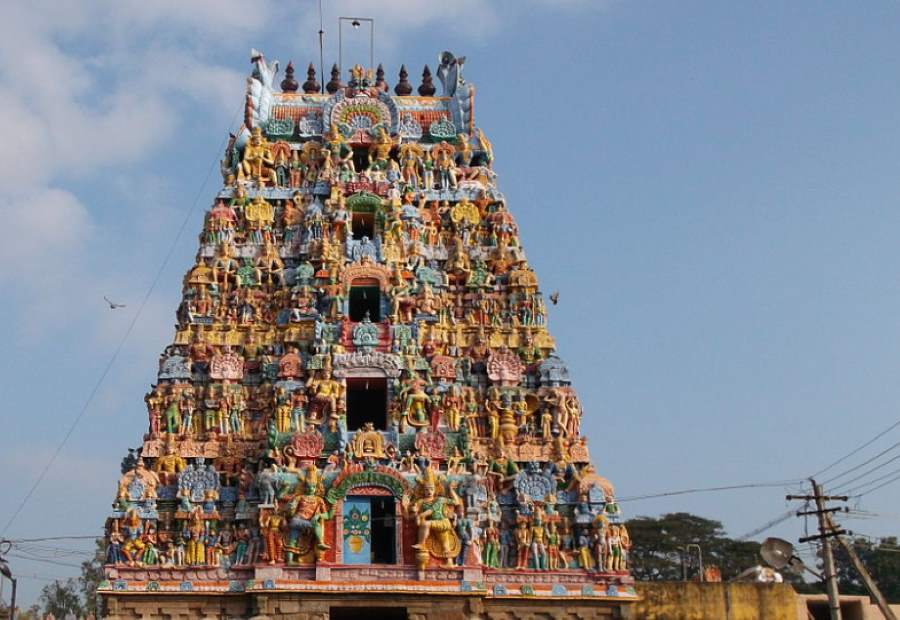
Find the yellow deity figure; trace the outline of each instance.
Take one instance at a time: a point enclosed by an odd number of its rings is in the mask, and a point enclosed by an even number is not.
[[[476,130],[476,138],[480,148],[484,154],[484,165],[489,168],[492,168],[493,154],[493,147],[491,143],[480,128]]]
[[[471,160],[472,154],[472,149],[470,144],[468,135],[464,133],[461,133],[457,135],[456,147],[458,156],[463,166],[468,166]]]
[[[191,511],[187,529],[188,533],[188,537],[186,543],[186,563],[190,565],[201,565],[205,563],[206,559],[205,528],[201,516],[201,508],[198,506]]]
[[[410,288],[404,279],[401,271],[399,267],[395,268],[392,280],[392,285],[389,291],[389,295],[391,299],[391,314],[393,322],[400,322],[402,316],[403,322],[411,322],[414,308],[414,298],[409,294]]]
[[[328,365],[307,381],[307,391],[310,396],[309,421],[315,425],[327,420],[330,429],[334,433],[337,429],[337,422],[339,418],[338,404],[343,394],[343,383],[332,378],[331,369]]]
[[[626,570],[627,562],[626,556],[628,546],[630,546],[630,538],[624,526],[616,525],[610,525],[608,533],[606,537],[606,568],[608,572],[618,572]]]
[[[488,417],[491,439],[498,440],[505,444],[514,442],[519,430],[516,420],[516,415],[509,397],[506,393],[499,398],[487,399],[485,403],[485,407],[488,413]]]
[[[275,162],[272,147],[262,133],[260,127],[253,127],[248,143],[245,147],[241,164],[238,170],[238,180],[252,179],[262,185],[267,182],[274,187],[277,183],[277,176],[274,167]]]
[[[291,421],[291,401],[286,389],[283,387],[276,388],[276,399],[275,420],[277,432],[286,432],[290,431]]]
[[[440,309],[440,300],[435,296],[429,283],[425,282],[422,287],[422,290],[416,301],[416,306],[419,313],[432,315],[436,315]]]
[[[270,240],[266,240],[262,251],[255,261],[256,274],[258,283],[283,284],[284,281],[283,276],[284,264],[274,245]]]
[[[328,130],[323,137],[325,142],[333,154],[339,157],[342,147],[346,144],[346,140],[338,128],[337,123],[331,123]]]
[[[566,424],[563,432],[569,436],[577,438],[580,434],[580,427],[582,411],[580,403],[575,395],[571,393],[564,403],[563,409],[566,413]]]
[[[420,172],[423,166],[424,149],[415,142],[405,144],[400,147],[400,152],[401,168],[400,175],[401,179],[408,187],[417,188],[421,186],[422,180]]]
[[[141,558],[145,545],[140,534],[142,529],[142,521],[137,511],[131,508],[122,520],[122,529],[127,534],[122,548],[129,565],[136,566],[142,563]]]
[[[406,396],[404,408],[404,414],[408,423],[413,427],[420,428],[428,425],[429,419],[428,413],[431,407],[431,399],[424,389],[424,382],[419,379],[414,379]]]
[[[374,152],[375,158],[377,160],[387,160],[389,156],[390,152],[394,145],[393,141],[385,128],[381,125],[376,132],[376,135],[371,148]]]
[[[386,458],[385,449],[385,442],[383,437],[380,432],[376,431],[372,422],[367,422],[354,436],[349,445],[349,450],[356,459],[371,458]]]
[[[496,441],[499,437],[500,418],[499,413],[495,408],[489,406],[489,402],[485,402],[488,416],[488,437],[492,440]]]
[[[174,484],[178,473],[179,473],[185,468],[186,462],[176,451],[173,441],[170,439],[166,441],[165,454],[157,458],[153,468],[159,477],[162,484],[167,485]]]
[[[461,423],[463,402],[457,386],[453,386],[443,395],[442,404],[449,429],[453,431],[458,431]]]
[[[477,396],[474,389],[469,388],[465,394],[465,422],[469,436],[474,438],[480,435],[478,423],[479,417],[479,404]]]
[[[540,418],[540,427],[541,437],[546,440],[552,439],[552,426],[553,416],[549,409],[543,408]]]
[[[259,244],[263,243],[264,231],[270,231],[275,219],[275,213],[274,208],[269,202],[265,200],[261,194],[257,194],[250,204],[245,207],[245,218],[250,229],[251,236],[251,240]]]
[[[462,507],[462,502],[456,492],[456,482],[448,484],[448,495],[438,495],[439,482],[435,472],[430,465],[419,478],[416,490],[416,499],[409,510],[416,520],[418,528],[417,542],[412,547],[417,550],[416,556],[417,564],[422,570],[426,565],[430,556],[444,560],[446,566],[453,566],[453,562],[461,548],[461,542],[454,530],[451,518],[455,510]],[[404,496],[404,501],[408,507],[409,499]]]

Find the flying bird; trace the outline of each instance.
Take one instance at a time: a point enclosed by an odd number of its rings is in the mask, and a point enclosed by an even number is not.
[[[109,308],[113,310],[126,307],[126,304],[122,304],[111,301],[110,299],[105,296],[103,296],[103,298],[109,306]]]
[[[559,293],[558,291],[554,291],[549,297],[550,300],[553,305],[557,305],[559,298]]]

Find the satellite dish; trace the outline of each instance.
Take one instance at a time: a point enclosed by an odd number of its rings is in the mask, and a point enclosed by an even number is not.
[[[824,580],[823,576],[804,565],[801,559],[794,554],[794,549],[792,544],[785,540],[777,538],[768,538],[763,541],[760,550],[760,554],[765,562],[774,569],[779,570],[785,568],[797,574],[801,574],[805,571],[815,576],[821,580]]]
[[[785,540],[777,538],[768,538],[763,541],[760,550],[760,554],[764,561],[774,569],[779,570],[792,563],[795,558],[793,545],[789,542]]]

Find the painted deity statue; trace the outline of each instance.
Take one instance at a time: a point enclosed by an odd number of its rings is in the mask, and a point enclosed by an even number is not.
[[[437,495],[439,482],[435,472],[430,466],[423,473],[419,480],[417,491],[417,498],[410,508],[410,512],[415,518],[418,527],[417,540],[413,546],[417,551],[417,562],[421,568],[427,563],[429,556],[442,560],[448,566],[453,566],[453,561],[459,554],[462,545],[455,531],[452,519],[455,510],[462,507],[462,502],[456,492],[456,482],[448,483],[447,494]]]
[[[324,368],[315,376],[310,378],[306,385],[310,399],[309,412],[309,421],[316,423],[327,421],[330,430],[336,431],[340,413],[338,406],[343,394],[343,383],[332,378],[332,372],[330,368]]]
[[[321,558],[323,552],[331,547],[325,543],[325,535],[324,522],[334,516],[320,493],[321,480],[319,472],[313,465],[306,469],[302,485],[303,491],[297,494],[290,500],[288,507],[290,535],[286,547],[288,564],[300,560],[297,556],[299,547],[300,537],[306,535],[311,535],[314,541],[316,559]]]
[[[274,167],[275,161],[271,146],[262,134],[261,128],[257,126],[252,129],[248,143],[245,147],[243,157],[238,172],[238,180],[252,180],[257,182],[261,185],[267,183],[273,186],[277,185],[277,175]]]

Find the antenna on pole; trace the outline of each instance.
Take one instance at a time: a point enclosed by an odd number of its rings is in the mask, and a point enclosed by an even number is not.
[[[319,75],[323,77],[320,78],[321,86],[320,92],[325,93],[324,66],[324,24],[323,17],[322,0],[319,0],[318,4],[319,6],[320,28],[318,32],[319,36],[320,56],[320,70]]]
[[[349,22],[354,30],[358,30],[363,22],[369,24],[370,36],[370,68],[374,70],[374,19],[363,17],[339,17],[339,57],[338,66],[343,74],[343,66],[342,62],[343,54],[342,26],[345,21]]]

